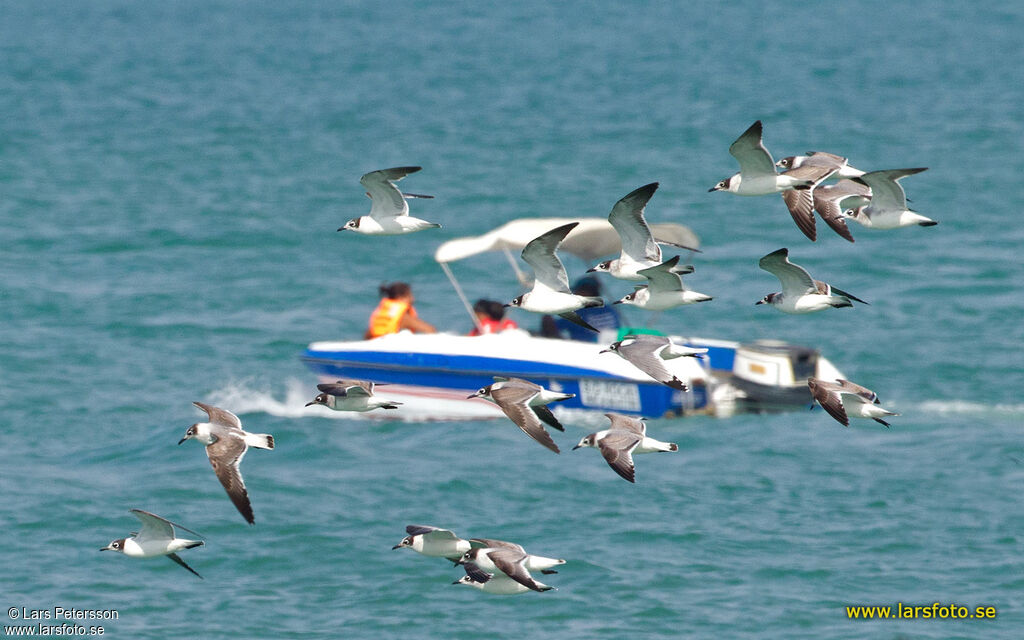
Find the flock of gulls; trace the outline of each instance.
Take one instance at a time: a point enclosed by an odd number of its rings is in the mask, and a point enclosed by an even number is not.
[[[815,211],[841,238],[855,242],[847,224],[850,220],[868,228],[889,229],[911,226],[932,226],[938,223],[909,209],[900,179],[926,170],[917,168],[865,172],[851,167],[845,157],[825,152],[811,152],[774,161],[762,142],[762,122],[754,122],[728,150],[740,165],[740,171],[709,189],[745,196],[780,194],[798,228],[812,241],[816,240]],[[711,296],[687,289],[681,278],[695,269],[679,263],[679,255],[664,260],[660,244],[673,244],[654,237],[644,218],[645,207],[659,186],[653,182],[631,192],[616,203],[607,218],[622,240],[620,257],[599,263],[589,270],[634,283],[634,291],[615,302],[655,311],[711,300]],[[531,573],[553,574],[566,560],[530,554],[517,543],[487,538],[462,539],[450,530],[426,525],[408,525],[405,537],[393,549],[409,548],[425,556],[445,558],[466,571],[454,584],[468,585],[490,594],[505,595],[554,589],[536,580]],[[209,420],[189,426],[178,444],[193,439],[204,445],[211,467],[236,508],[250,526],[256,521],[239,465],[250,447],[274,450],[273,435],[247,433],[231,411],[194,401]],[[559,244],[579,223],[573,222],[547,231],[528,243],[520,255],[534,270],[534,287],[505,305],[537,313],[558,315],[596,332],[576,311],[605,304],[601,298],[577,295],[570,290],[566,271],[557,254]],[[337,230],[366,235],[401,235],[441,226],[409,215],[408,199],[433,197],[402,192],[395,183],[421,167],[409,166],[372,171],[359,179],[372,203],[369,214],[353,219]],[[467,397],[489,399],[528,436],[555,453],[561,452],[545,426],[565,431],[547,405],[574,397],[519,378],[494,377],[494,382]],[[866,302],[852,294],[820,280],[789,259],[789,249],[781,248],[760,258],[759,267],[777,277],[783,289],[757,301],[788,314],[804,314]],[[678,445],[648,437],[643,419],[608,412],[609,427],[583,437],[573,449],[596,447],[612,470],[628,482],[635,482],[634,454],[678,451]],[[203,545],[204,541],[179,537],[176,528],[201,538],[199,534],[153,513],[134,508],[130,511],[142,524],[141,529],[102,548],[134,557],[167,557],[201,578],[177,553]],[[630,334],[602,351],[617,354],[660,383],[685,392],[688,386],[672,372],[666,362],[679,357],[701,357],[708,351],[674,344],[668,336]],[[882,407],[875,392],[847,380],[811,379],[807,382],[813,399],[835,420],[848,427],[850,418],[872,419],[888,427],[884,418],[899,415]],[[374,382],[344,379],[317,385],[319,394],[305,406],[320,405],[336,411],[395,410],[402,404],[376,396]]]

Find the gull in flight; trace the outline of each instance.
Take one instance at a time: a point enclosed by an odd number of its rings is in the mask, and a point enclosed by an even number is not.
[[[239,418],[229,411],[199,402],[192,403],[208,414],[209,422],[192,424],[186,431],[184,437],[179,440],[178,445],[190,439],[194,439],[204,444],[211,466],[235,506],[249,524],[254,524],[254,517],[247,490],[240,472],[239,466],[243,457],[250,446],[265,449],[274,449],[274,437],[268,434],[254,434],[243,431]]]
[[[581,296],[571,293],[565,268],[556,254],[557,246],[580,223],[574,222],[553,229],[531,240],[522,251],[522,259],[534,269],[535,281],[532,290],[513,299],[508,306],[521,308],[528,311],[546,314],[556,314],[587,329],[597,332],[595,328],[588,324],[575,312],[581,308],[598,307],[605,305],[600,297]]]
[[[869,418],[889,428],[889,423],[881,418],[900,415],[882,407],[876,393],[864,387],[847,380],[839,379],[834,382],[810,377],[808,381],[808,385],[815,400],[836,420],[845,426],[849,426],[849,418]]]
[[[633,454],[660,452],[678,452],[678,444],[662,442],[646,436],[646,425],[643,420],[615,413],[606,413],[611,422],[610,428],[590,434],[582,439],[574,448],[589,447],[598,448],[608,464],[616,473],[629,482],[635,482],[635,470]]]
[[[644,218],[645,207],[659,185],[655,182],[641,187],[626,195],[615,204],[609,214],[608,219],[620,238],[621,246],[620,258],[604,261],[591,268],[588,272],[606,272],[616,278],[633,281],[642,281],[646,278],[639,271],[662,263],[662,252],[658,242],[654,237]],[[692,251],[699,251],[694,248],[672,245]]]
[[[769,294],[754,304],[768,304],[781,311],[790,314],[804,314],[831,308],[852,307],[852,301],[869,304],[856,296],[821,281],[813,279],[804,268],[788,261],[788,249],[782,248],[761,258],[759,262],[760,268],[769,272],[776,276],[782,284],[783,291]]]
[[[176,527],[200,537],[197,533],[152,513],[138,509],[130,509],[142,524],[141,531],[133,533],[130,537],[114,540],[99,551],[111,550],[122,553],[128,556],[145,558],[165,556],[200,578],[202,577],[178,556],[176,552],[204,545],[203,541],[176,537],[175,528]]]
[[[729,148],[729,152],[739,163],[741,171],[718,183],[708,191],[725,191],[744,196],[755,196],[772,194],[791,189],[809,189],[813,184],[812,180],[780,174],[776,170],[775,163],[762,142],[762,123],[759,119],[745,131]]]
[[[399,190],[395,183],[410,174],[422,170],[417,166],[384,169],[370,172],[363,175],[360,180],[372,202],[370,213],[349,221],[337,231],[350,231],[366,235],[400,235],[432,228],[439,228],[441,225],[416,218],[409,215],[408,198],[432,198],[433,196],[405,193]]]

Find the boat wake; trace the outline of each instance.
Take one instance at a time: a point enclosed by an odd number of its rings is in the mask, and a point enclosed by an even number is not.
[[[963,401],[926,401],[920,404],[921,411],[926,412],[944,414],[960,414],[978,416],[983,415],[1002,417],[1024,417],[1024,404],[991,404]]]
[[[239,415],[258,413],[264,413],[278,417],[293,418],[312,417],[342,419],[360,419],[366,417],[360,413],[334,411],[318,405],[308,407],[304,406],[313,399],[317,393],[316,387],[307,381],[292,378],[285,382],[284,399],[278,399],[273,392],[252,379],[231,381],[224,387],[209,394],[206,401],[216,406],[223,407]]]

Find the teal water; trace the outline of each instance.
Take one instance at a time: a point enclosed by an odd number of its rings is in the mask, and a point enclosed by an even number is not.
[[[543,637],[1018,638],[1024,634],[1024,455],[1022,242],[1023,10],[1011,2],[824,5],[628,3],[472,3],[12,2],[0,1],[0,386],[1,604],[7,607],[117,609],[104,635],[127,638]],[[635,487],[618,479],[592,450],[551,455],[503,421],[408,423],[310,417],[301,410],[316,382],[297,358],[308,341],[360,335],[382,279],[410,280],[423,318],[459,333],[470,324],[431,255],[440,242],[526,216],[602,216],[627,191],[660,180],[647,217],[691,225],[705,246],[689,283],[716,300],[662,315],[657,326],[667,331],[731,339],[780,338],[817,347],[851,378],[872,388],[902,414],[888,431],[871,422],[844,429],[820,411],[651,422],[651,432],[680,444],[679,455],[640,457]],[[821,226],[817,244],[804,239],[777,198],[740,198],[706,190],[736,170],[727,145],[757,118],[775,157],[816,149],[846,154],[860,168],[930,167],[904,182],[915,207],[941,225],[884,232],[855,227],[852,246]],[[446,526],[463,535],[507,538],[569,561],[549,582],[559,590],[501,599],[449,584],[460,572],[415,554],[390,550],[410,522]],[[235,410],[250,431],[274,433],[278,449],[249,453],[243,465],[258,523],[249,528],[231,506],[197,446],[174,444],[198,417],[193,399]],[[357,180],[365,171],[407,163],[425,167],[402,186],[438,196],[412,208],[444,229],[381,241],[333,231],[369,208]],[[778,283],[756,267],[757,258],[784,245],[813,273],[871,302],[870,306],[795,318],[753,304]],[[136,560],[96,551],[135,528],[133,506],[162,514],[206,535],[208,546],[183,553],[203,582],[163,560]],[[996,621],[849,621],[845,604],[995,605]],[[454,266],[470,297],[511,298],[521,291],[497,256]],[[555,439],[569,448],[587,429],[572,425]]]

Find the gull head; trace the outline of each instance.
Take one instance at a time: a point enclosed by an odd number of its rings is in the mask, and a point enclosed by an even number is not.
[[[179,445],[188,440],[196,437],[198,433],[198,425],[193,423],[186,431],[184,437],[180,439],[178,443]]]
[[[412,548],[413,542],[413,536],[410,535],[402,539],[398,544],[393,546],[392,550],[400,549],[405,547]]]
[[[479,389],[475,392],[466,398],[469,399],[480,397],[486,397],[490,395],[493,385],[489,385]]]
[[[113,541],[105,547],[98,549],[101,551],[109,550],[113,551],[124,552],[125,540],[127,539],[119,539]]]
[[[322,405],[327,406],[329,401],[329,396],[325,393],[320,393],[315,397],[313,401],[305,404],[306,408],[313,405]]]
[[[339,228],[338,231],[351,230],[355,231],[359,229],[360,223],[360,218],[354,218],[345,223],[345,225]]]
[[[596,434],[590,434],[579,441],[577,445],[573,447],[573,450],[586,447],[594,447]]]

